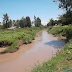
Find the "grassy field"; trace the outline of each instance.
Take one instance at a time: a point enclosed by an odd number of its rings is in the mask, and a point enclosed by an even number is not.
[[[60,54],[53,58],[47,62],[46,62],[39,66],[35,67],[32,71],[33,72],[63,72],[61,71],[68,72],[66,71],[64,71],[64,70],[72,68],[72,26],[60,26],[58,27],[50,27],[48,28],[48,32],[54,35],[58,35],[67,37],[67,41],[66,45]],[[72,71],[68,71],[70,72],[72,72]]]
[[[4,51],[0,52],[1,54],[5,53],[9,53],[7,52],[12,53],[18,50],[19,48],[19,40],[22,40],[23,44],[27,44],[32,42],[32,40],[34,40],[36,33],[42,29],[43,28],[38,27],[34,27],[32,28],[26,28],[13,30],[0,30],[0,47],[2,48],[3,47],[7,47]]]

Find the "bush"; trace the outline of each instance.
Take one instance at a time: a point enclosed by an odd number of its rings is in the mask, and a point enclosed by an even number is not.
[[[37,32],[43,28],[38,27],[34,27],[32,28],[26,28],[13,30],[1,30],[0,33],[0,44],[3,44],[2,46],[4,46],[4,42],[5,43],[9,43],[5,46],[8,46],[8,48],[2,52],[0,53],[5,53],[9,52],[12,53],[18,50],[19,48],[19,40],[22,40],[24,44],[27,44],[32,42],[32,40],[34,40],[36,32]],[[8,44],[12,43],[11,44],[11,45]]]

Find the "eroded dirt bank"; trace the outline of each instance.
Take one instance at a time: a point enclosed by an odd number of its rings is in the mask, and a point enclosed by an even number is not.
[[[20,46],[20,50],[16,51],[18,52],[13,53],[9,53],[2,55],[0,55],[0,72],[30,72],[31,69],[36,65],[44,62],[45,61],[49,60],[50,59],[54,56],[56,55],[58,48],[62,48],[65,44],[63,40],[58,40],[58,38],[53,36],[54,35],[48,34],[46,30],[44,30],[40,32],[36,38],[31,44],[25,45]]]

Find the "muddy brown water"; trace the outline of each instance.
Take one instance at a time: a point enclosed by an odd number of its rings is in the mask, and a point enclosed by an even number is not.
[[[14,53],[9,53],[2,55],[0,55],[0,72],[30,72],[33,67],[35,67],[35,65],[37,65],[49,60],[54,56],[56,55],[58,48],[60,48],[64,47],[65,43],[63,40],[58,40],[58,38],[53,36],[54,35],[48,34],[49,33],[45,30],[42,30],[42,31],[38,33],[38,34],[34,41],[30,44],[26,45],[22,45],[18,51]]]

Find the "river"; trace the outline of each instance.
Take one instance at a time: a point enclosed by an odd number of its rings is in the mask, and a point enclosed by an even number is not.
[[[39,32],[36,37],[34,41],[30,44],[20,46],[20,48],[17,52],[13,53],[9,53],[1,55],[0,56],[0,72],[30,72],[32,68],[36,66],[37,65],[49,60],[54,56],[55,56],[59,48],[60,48],[64,47],[65,43],[63,40],[59,40],[58,37],[56,37],[52,36],[54,35],[48,34],[47,30],[43,30]]]

